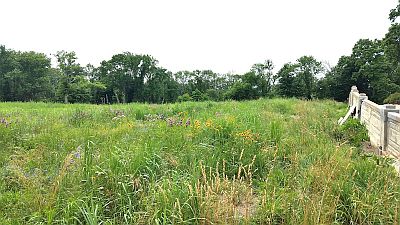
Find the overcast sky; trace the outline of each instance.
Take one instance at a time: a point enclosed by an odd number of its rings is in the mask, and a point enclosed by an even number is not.
[[[181,70],[208,69],[222,73],[231,72],[242,73],[248,71],[252,64],[262,62],[266,59],[272,59],[278,70],[285,62],[294,61],[302,55],[312,55],[322,61],[328,61],[333,67],[341,55],[349,55],[355,42],[361,38],[382,39],[390,26],[388,18],[389,11],[397,5],[397,0],[222,0],[160,0],[126,1],[118,0],[108,1],[70,0],[66,1],[56,0],[2,0],[0,6],[0,43],[11,49],[26,51],[31,50],[45,53],[49,55],[59,50],[75,51],[82,66],[91,63],[97,66],[101,61],[110,59],[112,55],[126,51],[143,54],[150,54],[158,60],[160,65],[174,72]]]

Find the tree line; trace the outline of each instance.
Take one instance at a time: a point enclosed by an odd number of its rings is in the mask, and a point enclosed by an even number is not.
[[[8,49],[3,45],[0,46],[0,101],[49,101],[69,103],[94,103],[98,104],[139,102],[160,103],[183,101],[197,101],[210,100],[217,101],[229,99],[240,100],[279,96],[309,99],[322,98],[329,98],[344,102],[352,85],[357,85],[358,89],[367,94],[370,99],[381,104],[389,95],[400,92],[400,24],[395,21],[400,15],[399,5],[388,14],[392,24],[382,40],[361,39],[354,45],[351,56],[342,56],[334,67],[329,67],[311,56],[302,56],[294,62],[285,63],[275,74],[273,62],[268,59],[263,62],[252,65],[247,73],[241,74],[222,74],[207,70],[182,71],[174,73],[158,65],[158,61],[152,56],[125,52],[112,56],[111,59],[102,61],[98,67],[89,64],[85,66],[79,65],[75,52],[58,51],[54,56],[57,62],[56,66],[52,68],[51,59],[45,54],[31,51],[25,52]]]

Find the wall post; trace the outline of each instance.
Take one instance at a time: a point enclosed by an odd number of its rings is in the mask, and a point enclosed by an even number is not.
[[[361,110],[362,103],[364,100],[368,100],[368,96],[364,93],[360,93],[360,96],[357,103],[356,111],[354,117],[354,118],[359,119],[361,118],[361,112],[362,108]]]
[[[380,139],[381,145],[380,152],[381,156],[383,154],[384,156],[387,152],[388,139],[388,113],[390,112],[399,113],[400,111],[398,108],[397,110],[395,105],[391,105],[385,104],[387,105],[382,105],[380,111],[381,125],[382,123],[381,130],[381,135]]]
[[[349,96],[349,100],[348,101],[349,107],[353,106],[355,103],[353,101],[353,92],[359,93],[359,92],[356,86],[352,86],[351,89]]]

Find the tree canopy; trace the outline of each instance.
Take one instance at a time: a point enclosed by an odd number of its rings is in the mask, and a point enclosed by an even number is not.
[[[400,92],[400,24],[396,21],[400,14],[400,4],[388,13],[391,25],[383,40],[361,39],[355,43],[351,55],[342,56],[334,67],[326,69],[322,62],[311,56],[302,56],[294,62],[286,62],[275,74],[273,61],[269,59],[253,64],[245,74],[221,74],[208,70],[181,71],[173,73],[159,66],[157,60],[152,56],[125,52],[113,55],[110,59],[102,61],[98,67],[91,65],[82,66],[78,62],[78,57],[75,52],[59,51],[55,54],[56,65],[52,67],[50,56],[32,51],[24,52],[8,49],[0,44],[0,101],[54,101],[68,103],[121,103],[138,102],[161,103],[180,101],[196,101],[211,100],[216,101],[228,99],[241,100],[279,96],[309,99],[320,98],[329,98],[341,101],[346,101],[351,86],[357,85],[360,91],[365,92],[371,100],[382,103],[389,95]]]

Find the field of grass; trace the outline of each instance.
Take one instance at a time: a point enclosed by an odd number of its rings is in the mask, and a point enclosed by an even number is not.
[[[242,102],[221,102],[185,103],[161,105],[139,104],[115,105],[69,105],[45,103],[0,103],[0,224],[250,224],[398,224],[400,220],[400,180],[388,160],[364,153],[359,148],[357,124],[346,129],[339,128],[336,124],[337,119],[346,113],[346,105],[330,101],[304,101],[292,99],[273,99]]]

